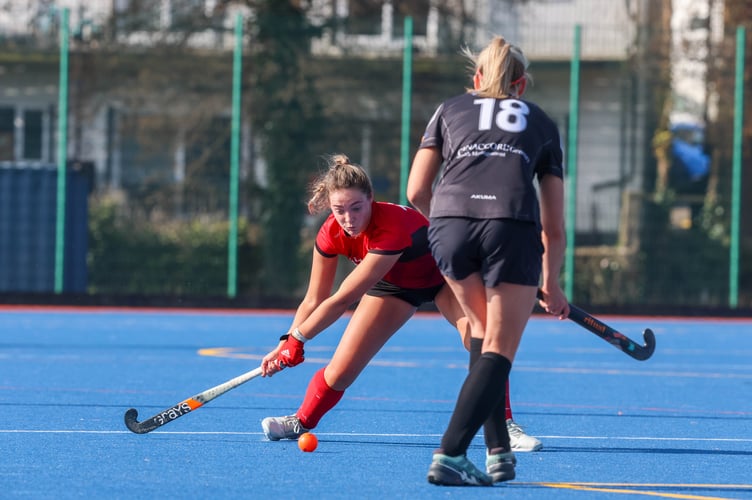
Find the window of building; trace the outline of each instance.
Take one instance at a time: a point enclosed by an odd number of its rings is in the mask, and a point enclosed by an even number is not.
[[[15,130],[15,126],[14,122],[15,118],[15,110],[11,107],[0,107],[0,161],[11,161],[15,160],[15,142],[14,138]]]
[[[49,113],[41,109],[27,108],[19,106],[0,106],[0,162],[41,162],[50,161],[49,154],[50,145],[45,143],[45,140],[49,141],[51,136],[51,130],[46,130],[49,126]]]
[[[221,27],[222,15],[210,20],[206,18],[211,16],[215,6],[215,2],[207,0],[114,0],[115,18],[119,32],[127,33],[141,31],[157,31],[165,29],[177,31],[191,31],[207,26],[207,23],[217,28]]]
[[[404,24],[406,16],[411,16],[413,23],[413,34],[419,36],[425,36],[427,31],[428,17],[430,6],[430,0],[412,0],[409,2],[394,2],[393,31],[394,38],[400,38],[404,36]]]
[[[114,17],[118,33],[128,33],[136,31],[154,31],[160,28],[162,16],[162,1],[128,0],[115,0],[114,5]]]
[[[191,31],[202,26],[206,23],[207,7],[205,0],[171,0],[169,4],[169,17],[170,29],[178,31]]]
[[[161,190],[172,183],[173,171],[173,144],[176,136],[175,125],[161,116],[130,114],[123,114],[120,118],[120,157],[122,164],[122,183],[123,187],[136,193],[140,190],[142,196],[150,195]]]
[[[382,14],[383,0],[348,0],[348,14],[346,18],[342,20],[347,34],[356,35],[377,35],[381,33],[382,25]]]
[[[23,159],[28,160],[41,161],[43,158],[43,112],[39,110],[25,110],[23,114],[24,118],[23,123]]]

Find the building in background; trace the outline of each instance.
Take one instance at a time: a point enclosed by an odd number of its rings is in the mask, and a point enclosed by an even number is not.
[[[201,107],[189,98],[171,102],[168,88],[140,97],[136,105],[127,88],[104,88],[102,75],[86,68],[86,53],[94,57],[107,39],[129,47],[145,48],[179,41],[201,55],[226,59],[234,44],[232,25],[237,12],[251,19],[253,14],[236,6],[218,10],[218,0],[158,0],[153,2],[61,0],[54,2],[9,0],[0,11],[0,29],[7,49],[0,60],[0,165],[34,166],[55,164],[58,87],[58,26],[61,8],[69,8],[72,47],[80,57],[70,68],[68,158],[93,163],[97,189],[138,189],[146,183],[167,182],[179,186],[192,175],[194,161],[220,165],[228,159],[221,136],[229,126],[230,99],[219,102],[199,118],[204,124],[201,130],[187,130],[181,116],[197,113]],[[495,33],[521,46],[530,59],[534,81],[527,96],[542,105],[558,123],[567,147],[570,117],[570,80],[575,25],[581,28],[581,72],[578,113],[576,224],[579,245],[611,244],[617,240],[621,221],[630,217],[620,193],[642,191],[651,138],[645,119],[650,100],[641,77],[641,36],[647,22],[647,0],[608,2],[597,0],[479,0],[474,2],[419,0],[410,3],[416,60],[440,60],[447,54],[457,54],[462,39],[480,48]],[[405,2],[390,1],[310,0],[309,17],[323,32],[311,45],[312,57],[322,59],[401,59],[404,42]],[[714,108],[714,96],[707,92],[705,56],[721,29],[722,2],[674,1],[673,30],[674,120],[692,119],[699,124]],[[333,115],[349,124],[348,132],[359,136],[359,161],[378,170],[381,160],[375,157],[385,116],[398,125],[401,75],[395,74],[392,88],[363,88],[351,105],[339,103],[332,95]],[[263,159],[254,157],[254,136],[247,123],[243,123],[243,170],[246,176],[255,170],[263,183]],[[412,128],[419,128],[432,112],[439,99],[416,85]],[[136,132],[162,127],[157,145],[144,142],[158,136]],[[394,179],[377,173],[380,186],[394,190]],[[176,187],[175,207],[183,207],[186,196]],[[130,73],[140,71],[131,60]],[[115,65],[118,54],[109,54]],[[134,5],[144,6],[134,14]]]
[[[471,40],[479,47],[497,32],[523,48],[531,61],[534,81],[528,96],[548,110],[566,135],[569,117],[569,80],[575,24],[582,27],[582,73],[579,110],[580,134],[578,149],[577,229],[589,243],[606,243],[616,238],[621,208],[614,204],[614,195],[625,188],[640,190],[644,149],[633,147],[650,139],[645,137],[642,116],[645,106],[639,84],[627,63],[634,55],[642,2],[604,2],[597,0],[567,0],[515,2],[511,0],[484,0],[465,6],[463,2],[424,1],[412,2],[416,57],[427,58],[458,51],[460,40]],[[55,116],[57,100],[56,35],[60,8],[69,7],[71,32],[80,49],[94,51],[104,31],[130,46],[150,46],[182,35],[181,27],[196,11],[211,14],[217,2],[210,0],[159,0],[134,18],[128,0],[101,1],[60,0],[41,10],[32,2],[18,0],[0,18],[3,31],[18,40],[35,40],[45,52],[45,62],[19,73],[11,60],[3,64],[5,84],[0,89],[0,163],[30,165],[54,163]],[[85,96],[86,102],[77,101],[76,87],[71,86],[69,157],[94,162],[98,185],[118,189],[125,183],[144,182],[158,169],[178,183],[185,179],[192,153],[181,130],[173,130],[174,138],[159,152],[138,143],[138,139],[125,133],[130,128],[143,128],[160,110],[149,109],[146,115],[125,105],[117,95]],[[401,58],[404,16],[400,2],[363,2],[343,0],[312,0],[310,11],[312,21],[326,27],[311,47],[315,57]],[[224,52],[232,50],[232,20],[237,10],[227,9],[221,17],[194,32],[185,43],[195,48]],[[373,163],[367,154],[375,148],[367,143],[373,123],[364,122],[362,132],[364,140],[360,159],[365,166]],[[415,110],[414,120],[423,123],[437,102]],[[228,107],[214,119],[229,125]],[[179,104],[163,112],[180,113]],[[399,86],[383,91],[400,92]],[[381,111],[373,113],[378,121]]]
[[[423,2],[423,8],[414,18],[414,44],[417,56],[428,58],[459,51],[461,39],[476,47],[483,47],[493,35],[500,34],[523,49],[530,60],[534,83],[526,96],[542,105],[559,125],[566,145],[570,113],[570,64],[573,57],[575,25],[581,28],[581,65],[578,152],[576,166],[578,171],[576,225],[580,244],[611,244],[617,240],[620,222],[625,216],[620,193],[626,190],[641,191],[647,146],[652,138],[646,134],[645,113],[647,96],[634,63],[640,49],[638,34],[645,21],[645,1],[607,2],[596,0],[515,1],[511,0],[483,0],[467,4],[463,2]],[[397,2],[362,2],[343,0],[313,0],[316,21],[328,27],[313,46],[314,53],[324,56],[399,57],[402,50],[404,16],[399,15]],[[425,109],[414,109],[418,119],[424,121],[432,114],[436,102]],[[371,132],[365,131],[366,144]]]

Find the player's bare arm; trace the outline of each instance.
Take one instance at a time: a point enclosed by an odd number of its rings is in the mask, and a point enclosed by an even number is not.
[[[304,298],[296,311],[290,330],[291,331],[308,318],[311,314],[331,293],[336,273],[338,261],[337,257],[325,257],[315,249],[313,251],[312,264],[308,287]],[[278,371],[278,366],[274,363],[285,340],[280,340],[279,344],[262,359],[261,367],[264,376],[270,375]]]
[[[546,175],[540,181],[540,197],[542,238],[545,250],[543,255],[542,272],[542,284],[541,289],[545,298],[541,302],[546,311],[562,319],[566,319],[569,313],[569,306],[567,300],[559,284],[560,270],[563,264],[566,242],[564,214],[561,208],[564,204],[564,186],[562,178],[552,175]]]
[[[357,301],[385,275],[394,265],[402,254],[395,254],[385,255],[373,253],[368,253],[360,264],[358,264],[342,283],[334,294],[322,302],[310,316],[297,327],[307,339],[313,338],[344,314],[348,307]]]
[[[408,199],[413,206],[425,216],[429,216],[432,193],[432,183],[438,173],[442,160],[441,154],[438,148],[421,148],[416,154],[413,162],[408,180],[406,193]]]

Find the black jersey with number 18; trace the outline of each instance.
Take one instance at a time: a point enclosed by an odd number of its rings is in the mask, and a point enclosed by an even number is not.
[[[466,93],[449,99],[441,104],[432,117],[421,140],[420,148],[433,147],[440,149],[444,163],[443,171],[433,193],[430,217],[508,218],[540,223],[539,209],[534,180],[548,174],[563,177],[563,157],[559,133],[556,125],[544,111],[534,103],[515,98],[496,99],[480,97],[473,93]]]

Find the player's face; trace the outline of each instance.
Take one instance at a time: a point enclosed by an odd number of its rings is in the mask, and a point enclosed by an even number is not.
[[[367,228],[371,215],[371,198],[362,191],[358,189],[342,189],[331,192],[329,198],[331,210],[336,220],[339,224],[350,236],[355,237],[359,236]]]

